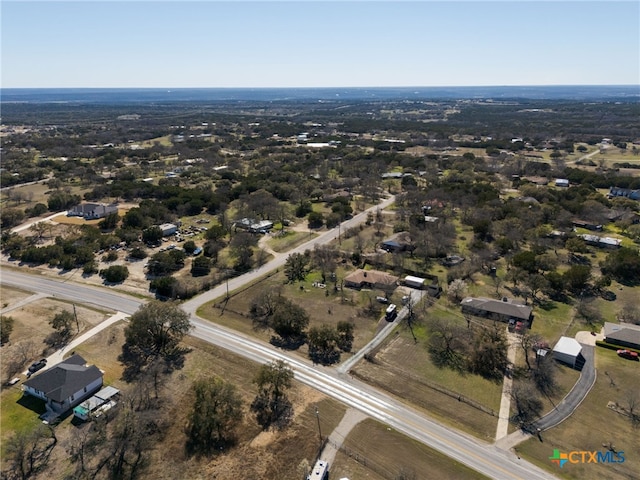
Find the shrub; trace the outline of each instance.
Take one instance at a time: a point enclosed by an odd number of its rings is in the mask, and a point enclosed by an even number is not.
[[[122,282],[128,278],[129,272],[127,266],[118,265],[114,265],[100,271],[99,273],[101,277],[105,279],[105,281],[112,283],[118,283]]]

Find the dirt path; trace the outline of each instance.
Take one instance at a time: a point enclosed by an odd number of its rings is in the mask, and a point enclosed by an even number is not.
[[[330,435],[324,448],[320,456],[321,459],[325,461],[330,465],[334,462],[337,453],[351,430],[360,422],[367,418],[367,415],[353,408],[349,408],[338,425]]]

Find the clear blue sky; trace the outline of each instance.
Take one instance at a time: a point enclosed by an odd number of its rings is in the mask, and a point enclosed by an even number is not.
[[[1,87],[318,87],[357,86],[423,86],[640,84],[640,1],[467,1],[371,1],[253,1],[77,1],[73,2],[1,0]]]

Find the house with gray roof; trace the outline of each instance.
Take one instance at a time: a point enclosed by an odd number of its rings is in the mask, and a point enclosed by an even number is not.
[[[103,381],[103,373],[94,365],[89,366],[84,358],[76,354],[50,368],[24,382],[22,388],[24,393],[45,400],[47,412],[57,415],[62,415],[91,396],[101,388]]]
[[[472,297],[467,297],[462,300],[461,305],[462,312],[481,317],[488,318],[504,322],[519,321],[524,322],[528,328],[533,318],[532,307],[514,302],[505,298],[498,300],[480,297],[476,298]]]
[[[622,347],[626,347],[636,349],[640,349],[640,326],[628,323],[622,323],[618,324],[609,322],[605,322],[604,329],[604,338],[605,342]]]

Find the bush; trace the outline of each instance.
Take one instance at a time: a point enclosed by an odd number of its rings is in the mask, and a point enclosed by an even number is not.
[[[127,266],[118,265],[114,265],[100,271],[100,276],[110,283],[120,283],[127,279],[129,274]]]

